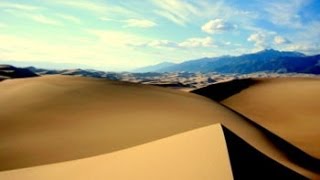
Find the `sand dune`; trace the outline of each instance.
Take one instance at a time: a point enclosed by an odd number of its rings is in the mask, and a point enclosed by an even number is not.
[[[34,180],[38,179],[40,180],[44,179],[48,180],[52,179],[76,179],[80,180],[91,179],[118,179],[120,180],[135,179],[139,180],[144,179],[157,179],[161,180],[166,179],[179,179],[190,180],[201,179],[205,180],[220,179],[233,179],[232,174],[231,167],[229,163],[227,150],[221,126],[217,124],[183,133],[142,145],[116,152],[84,159],[55,164],[9,171],[0,174],[0,179],[12,179],[10,180],[30,178]],[[86,173],[78,173],[80,172],[88,172]]]
[[[320,145],[318,140],[320,136],[319,120],[320,114],[319,110],[320,104],[318,100],[320,97],[320,79],[316,78],[271,78],[269,79],[247,79],[225,82],[209,86],[205,88],[199,89],[192,92],[220,101],[224,105],[240,113],[255,123],[267,132],[272,132],[272,134],[269,133],[268,138],[273,140],[275,145],[287,152],[288,157],[302,165],[319,173],[320,171],[320,161],[319,157],[320,153]]]
[[[276,162],[271,158],[266,157],[264,154],[258,151],[253,147],[247,144],[244,140],[240,138],[235,134],[227,128],[223,127],[224,134],[228,149],[229,157],[232,167],[234,179],[290,179],[305,179],[307,178],[287,168],[281,164]]]
[[[210,106],[211,102],[195,95],[149,86],[77,77],[61,76],[49,76],[39,78],[12,80],[5,81],[0,84],[0,128],[0,136],[2,137],[0,159],[0,169],[10,169],[63,161],[111,152],[175,134],[212,124],[215,113]]]
[[[155,145],[157,141],[178,137],[184,133],[202,132],[202,127],[211,129],[212,125],[220,123],[255,151],[290,171],[297,173],[309,178],[319,178],[319,173],[288,158],[287,152],[277,146],[267,133],[244,118],[225,107],[206,98],[194,94],[158,87],[95,79],[79,77],[61,76],[57,75],[26,79],[6,80],[0,83],[0,146],[0,177],[20,177],[27,176],[34,180],[33,174],[41,176],[46,173],[53,174],[64,170],[66,178],[69,174],[71,178],[81,176],[86,177],[90,176],[90,171],[85,171],[81,168],[93,166],[105,166],[103,158],[90,161],[88,166],[81,162],[91,158],[110,157],[114,154],[128,152],[128,157],[134,158],[132,149],[144,146],[166,149],[170,151],[182,151],[177,146],[166,146],[162,147]],[[182,170],[195,168],[191,173],[201,172],[208,177],[220,177],[220,173],[208,175],[205,169],[198,170],[202,163],[195,163],[191,166],[186,163],[166,154],[158,158],[154,157],[154,164],[168,162],[176,165],[176,176]],[[188,149],[184,155],[196,162],[203,151],[195,147],[191,148],[185,144]],[[225,162],[228,157],[224,153],[220,166],[225,172],[226,178],[230,178]],[[221,132],[212,136],[214,143],[220,142]],[[198,142],[200,147],[207,143],[207,136]],[[130,162],[124,159],[113,163],[124,164]],[[208,156],[209,160],[214,160],[216,152]],[[137,178],[141,177],[141,172],[137,170]],[[107,162],[106,166],[113,167],[112,163]],[[133,158],[130,163],[138,163]],[[115,167],[115,171],[124,171]],[[179,163],[187,165],[179,167]],[[179,145],[179,141],[171,140],[176,143]],[[212,129],[212,133],[218,132]],[[217,150],[224,148],[219,146]],[[72,168],[77,169],[73,173]],[[102,171],[99,167],[96,171]],[[51,163],[59,164],[45,165]],[[76,166],[78,163],[83,165]]]
[[[281,78],[279,79],[265,79],[257,80],[257,83],[242,91],[222,101],[223,104],[237,111],[278,135],[312,156],[320,160],[320,119],[320,79],[310,78]]]

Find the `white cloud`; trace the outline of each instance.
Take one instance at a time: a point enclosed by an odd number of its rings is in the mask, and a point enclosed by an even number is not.
[[[190,38],[180,43],[179,44],[180,47],[194,48],[199,47],[211,47],[215,46],[213,44],[213,39],[210,37],[207,37],[203,38]]]
[[[177,43],[176,43],[172,41],[166,40],[154,40],[149,42],[148,41],[147,46],[159,48],[177,48]]]
[[[293,49],[297,50],[299,48],[293,48],[298,46],[294,43],[288,39],[280,35],[279,35],[275,32],[271,31],[267,31],[260,29],[260,30],[256,32],[251,34],[247,39],[249,42],[253,42],[255,47],[256,48],[252,50],[255,51],[268,48],[275,48],[281,50],[293,50]]]
[[[202,31],[204,31],[204,32],[212,34],[218,32],[229,31],[235,29],[236,27],[235,25],[231,25],[233,24],[227,22],[222,19],[213,19],[215,20],[211,20],[205,24],[201,27]]]
[[[128,24],[125,26],[130,27],[136,27],[145,28],[149,28],[153,27],[157,25],[155,22],[145,19],[129,19],[125,21]]]
[[[249,36],[247,40],[250,42],[254,42],[256,47],[258,47],[265,48],[267,45],[267,39],[266,34],[265,34],[261,32],[256,32],[258,33],[254,33]]]
[[[137,47],[146,47],[159,48],[178,49],[184,49],[188,48],[192,49],[197,48],[204,48],[215,47],[213,40],[211,37],[204,37],[202,38],[196,37],[192,38],[189,38],[181,42],[176,42],[168,40],[153,40],[142,43],[129,44],[132,46]]]
[[[278,36],[275,36],[273,40],[274,44],[278,45],[287,44],[291,42],[287,39],[281,36],[277,35]]]
[[[63,19],[77,24],[81,24],[81,20],[77,17],[69,15],[63,14],[58,14],[57,16]]]

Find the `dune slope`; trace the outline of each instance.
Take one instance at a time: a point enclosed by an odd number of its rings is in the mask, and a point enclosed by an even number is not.
[[[285,152],[290,159],[303,166],[319,173],[320,161],[319,157],[320,153],[320,145],[318,140],[320,137],[319,120],[318,122],[320,104],[318,100],[320,97],[320,79],[316,78],[271,78],[267,79],[245,79],[219,83],[193,91],[194,93],[208,97],[212,99],[220,101],[224,105],[234,110],[235,113],[240,113],[264,132],[269,139],[273,141],[275,146]],[[221,94],[225,94],[224,98],[217,99]],[[227,88],[227,91],[223,91],[223,88]]]
[[[193,94],[158,87],[87,78],[56,75],[34,78],[10,80],[6,80],[0,83],[0,140],[0,171],[21,168],[75,160],[100,155],[106,155],[164,138],[214,124],[220,123],[260,153],[287,168],[308,178],[319,178],[319,174],[311,169],[302,166],[288,157],[286,152],[275,144],[266,133],[243,117],[223,106],[206,98]]]
[[[223,128],[225,139],[228,147],[228,151],[233,172],[234,179],[307,179],[307,178],[293,171],[278,163],[272,159],[267,157],[248,144],[231,131],[226,128]]]
[[[320,115],[320,79],[312,78],[280,78],[278,79],[261,79],[254,85],[222,101],[221,103],[231,108],[247,117],[291,143],[312,156],[320,160],[320,123],[319,119]]]
[[[0,83],[0,135],[2,139],[0,143],[0,170],[25,167],[74,159],[115,151],[196,128],[212,124],[216,113],[210,106],[210,101],[186,93],[149,86],[86,78],[65,76],[49,76],[37,78],[12,80],[7,80]]]
[[[54,164],[15,170],[11,171],[0,172],[0,179],[8,179],[12,180],[19,179],[27,179],[40,180],[44,179],[48,180],[52,179],[76,179],[80,180],[91,179],[116,179],[118,180],[135,179],[139,180],[144,179],[152,179],[156,180],[169,179],[179,179],[190,180],[201,179],[205,180],[218,179],[233,179],[231,168],[229,161],[227,150],[221,125],[217,124],[183,133],[159,140],[145,144],[108,154],[77,160]]]

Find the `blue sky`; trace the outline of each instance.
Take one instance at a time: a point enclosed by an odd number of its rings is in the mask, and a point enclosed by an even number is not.
[[[267,48],[292,51],[298,51],[308,54],[315,54],[320,53],[320,0],[249,0],[243,1],[233,0],[141,0],[29,0],[0,0],[0,60],[29,63],[33,65],[42,64],[74,64],[80,67],[87,67],[105,70],[128,70],[138,67],[159,63],[164,61],[177,62],[204,57],[210,57],[224,55],[235,55],[254,52]]]

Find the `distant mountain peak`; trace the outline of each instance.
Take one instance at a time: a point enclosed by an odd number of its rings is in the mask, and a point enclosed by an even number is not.
[[[273,49],[274,48],[266,48],[266,49],[259,51],[262,52],[281,52],[281,51]]]
[[[267,48],[267,49],[262,50],[252,54],[257,55],[262,55],[273,56],[290,57],[303,57],[306,55],[304,54],[299,52],[293,51],[284,51],[276,50],[271,48]]]

